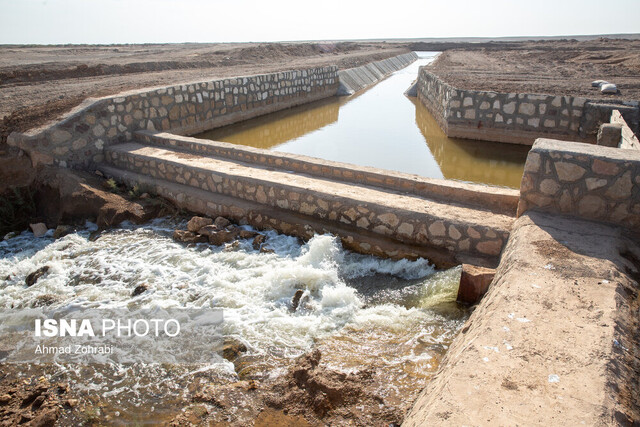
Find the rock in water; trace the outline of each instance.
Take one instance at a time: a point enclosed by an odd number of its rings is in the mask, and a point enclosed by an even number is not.
[[[226,339],[223,348],[223,358],[227,360],[232,362],[236,359],[243,353],[247,352],[247,348],[245,344],[235,339],[230,338]]]
[[[475,304],[484,295],[493,279],[495,274],[495,270],[487,268],[475,266],[468,264],[463,264],[458,293],[457,297],[457,301],[470,304]]]
[[[99,238],[101,237],[103,230],[98,229],[91,232],[89,237],[88,240],[92,242],[94,242]]]
[[[256,232],[250,230],[246,230],[242,229],[244,230],[240,230],[239,234],[239,238],[242,239],[250,239],[254,238],[260,234]]]
[[[304,293],[304,291],[300,289],[297,289],[292,299],[291,306],[291,311],[294,312],[296,311],[299,305],[301,299]]]
[[[232,229],[234,230],[221,230],[217,232],[213,233],[208,236],[209,242],[210,244],[218,246],[234,241],[238,236],[238,230]]]
[[[255,250],[259,250],[266,240],[266,236],[261,234],[255,236],[254,241],[253,239],[252,245]]]
[[[231,225],[231,222],[227,219],[223,217],[219,216],[220,217],[217,217],[213,223],[218,227],[218,228],[223,229]]]
[[[193,233],[197,233],[202,227],[207,226],[213,224],[213,220],[211,218],[195,216],[191,218],[187,224],[187,230]]]
[[[34,224],[30,224],[30,228],[32,229],[34,236],[35,237],[40,237],[44,235],[48,230],[45,224],[43,223],[36,223]]]
[[[33,307],[44,307],[52,305],[61,301],[62,301],[62,298],[56,295],[52,294],[46,294],[36,297],[35,301],[30,305]]]
[[[53,236],[56,239],[63,237],[73,232],[74,230],[71,226],[65,225],[58,225],[55,230]]]
[[[145,292],[150,289],[149,285],[145,283],[144,284],[138,285],[133,291],[131,296],[134,297],[135,297]]]
[[[200,235],[196,235],[194,232],[182,230],[175,230],[173,234],[173,239],[179,242],[184,243],[204,243],[208,241],[207,236]]]
[[[31,273],[26,277],[25,282],[27,287],[30,287],[36,283],[39,279],[40,278],[49,271],[50,267],[48,266],[44,266]]]
[[[213,225],[207,225],[203,227],[198,230],[198,234],[202,235],[203,236],[207,236],[207,238],[211,235],[217,233],[221,231],[217,226],[212,224]]]

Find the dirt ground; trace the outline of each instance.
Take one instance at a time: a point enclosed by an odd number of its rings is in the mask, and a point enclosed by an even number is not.
[[[0,138],[1,145],[10,132],[26,130],[56,119],[89,97],[106,96],[128,90],[194,81],[334,64],[344,69],[414,50],[446,50],[430,68],[454,86],[469,89],[578,95],[606,99],[640,99],[640,40],[596,39],[592,40],[556,40],[467,43],[358,41],[326,42],[188,44],[22,46],[0,46]],[[604,79],[617,84],[621,91],[620,95],[602,95],[589,84],[595,79]]]
[[[455,87],[474,90],[492,90],[502,92],[535,93],[582,96],[594,99],[640,100],[640,40],[598,39],[586,41],[564,40],[551,40],[516,43],[502,43],[492,47],[489,43],[479,49],[455,49],[444,52],[430,67],[433,72]],[[615,83],[621,92],[617,95],[604,95],[591,86],[591,82],[600,79]]]
[[[0,46],[0,117],[4,117],[0,130],[0,144],[12,130],[23,131],[57,118],[89,97],[107,96],[128,90],[234,76],[256,74],[334,64],[341,68],[349,68],[408,52],[407,44],[352,42],[332,43],[289,43],[185,44],[87,46],[70,45],[64,46]]]

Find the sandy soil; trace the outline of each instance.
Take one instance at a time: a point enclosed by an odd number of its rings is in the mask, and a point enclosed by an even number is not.
[[[335,64],[342,68],[349,68],[408,52],[406,45],[388,43],[341,42],[337,43],[291,43],[193,44],[82,46],[0,46],[0,117],[4,117],[0,130],[0,144],[12,130],[22,131],[55,119],[87,98],[110,95],[127,90],[186,82]]]
[[[540,93],[583,96],[595,99],[640,100],[640,40],[599,39],[587,41],[563,40],[528,42],[514,44],[502,43],[492,47],[489,43],[479,49],[456,49],[446,51],[430,66],[431,70],[453,86],[464,89],[483,90],[493,90],[501,92]],[[620,95],[603,95],[596,89],[591,87],[591,81],[602,79],[616,84],[620,91]]]

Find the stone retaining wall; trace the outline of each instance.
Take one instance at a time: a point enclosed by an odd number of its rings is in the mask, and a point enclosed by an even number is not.
[[[156,89],[135,91],[98,99],[89,99],[70,113],[61,121],[47,127],[23,134],[11,134],[8,140],[10,145],[18,146],[29,153],[34,164],[54,164],[65,167],[91,168],[103,160],[103,147],[130,140],[134,131],[143,130],[170,130],[178,134],[196,133],[271,112],[335,95],[338,85],[337,66],[328,66],[307,69],[178,85]]]
[[[538,139],[527,157],[520,193],[518,217],[529,209],[535,209],[553,213],[566,214],[592,220],[607,222],[627,227],[636,232],[640,232],[640,151],[599,146],[545,139]]]
[[[386,258],[399,259],[416,259],[420,257],[427,259],[438,268],[449,268],[467,261],[464,255],[439,248],[435,249],[430,246],[420,245],[412,245],[361,230],[353,229],[340,222],[323,220],[267,206],[165,181],[116,168],[100,166],[106,175],[115,177],[119,181],[131,186],[140,185],[169,200],[182,209],[212,217],[222,216],[231,219],[240,224],[248,224],[260,230],[271,229],[289,235],[309,239],[316,234],[330,233],[340,238],[344,248],[360,253]],[[497,263],[497,256],[483,261],[494,267]],[[469,261],[476,263],[483,263],[477,257]]]
[[[415,175],[325,160],[296,154],[282,153],[227,143],[161,133],[142,131],[136,134],[136,138],[142,142],[158,146],[174,148],[189,152],[241,161],[248,163],[296,172],[340,181],[374,186],[441,200],[453,203],[459,203],[512,216],[516,213],[519,196],[518,190],[448,180],[432,179]]]
[[[524,144],[530,145],[539,137],[546,135],[557,139],[595,143],[596,134],[600,124],[607,121],[613,106],[590,101],[586,98],[579,97],[532,94],[501,93],[489,91],[464,90],[455,88],[444,82],[437,76],[427,71],[426,67],[421,67],[418,78],[417,89],[418,97],[436,119],[443,130],[449,137],[455,137]],[[638,101],[628,101],[622,107],[631,117],[638,113]]]
[[[508,226],[501,222],[499,227],[487,219],[497,215],[483,215],[483,221],[478,220],[481,211],[474,213],[471,208],[457,208],[460,214],[444,218],[428,212],[418,212],[399,205],[392,209],[375,201],[359,200],[351,195],[337,195],[330,192],[320,192],[298,185],[291,185],[287,182],[239,176],[176,162],[153,156],[134,154],[127,148],[119,149],[115,147],[105,151],[107,163],[115,167],[170,182],[276,208],[319,219],[338,223],[408,244],[439,247],[458,254],[497,259],[509,235]]]
[[[415,52],[412,52],[391,58],[374,62],[358,67],[340,71],[338,72],[340,84],[337,95],[351,95],[368,87],[376,83],[385,78],[394,72],[404,68],[419,58]]]
[[[613,110],[611,117],[611,123],[617,123],[622,125],[622,137],[618,148],[640,150],[640,142],[626,122],[619,110]]]

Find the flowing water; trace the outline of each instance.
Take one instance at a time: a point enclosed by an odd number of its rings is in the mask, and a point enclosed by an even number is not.
[[[50,235],[35,239],[30,231],[0,243],[0,308],[11,309],[39,306],[108,308],[163,307],[219,308],[224,312],[224,337],[245,343],[248,349],[241,364],[233,364],[225,360],[207,365],[189,366],[146,365],[142,366],[18,366],[19,375],[44,371],[51,378],[70,382],[83,399],[98,410],[102,419],[123,422],[165,421],[177,413],[200,382],[222,384],[244,378],[266,379],[280,376],[295,358],[315,348],[323,350],[322,364],[347,372],[367,368],[373,369],[379,389],[389,403],[415,398],[435,371],[450,342],[469,314],[455,303],[460,268],[437,271],[424,259],[393,261],[351,253],[341,248],[339,240],[329,235],[317,235],[308,242],[266,231],[268,245],[276,252],[264,254],[254,249],[250,240],[241,240],[239,244],[218,247],[207,244],[185,245],[171,240],[174,228],[185,228],[184,220],[160,219],[143,226],[126,226],[101,233],[97,240],[89,239],[95,226],[89,224],[77,232],[56,240]],[[49,272],[29,288],[25,286],[25,276],[43,266],[49,266]],[[297,290],[304,291],[299,310],[291,311],[291,299]],[[134,287],[147,283],[151,290],[133,299],[131,295]]]
[[[437,53],[419,52],[420,59],[359,95],[348,97],[336,97],[282,111],[203,133],[197,137],[337,161],[410,173],[432,178],[443,178],[519,188],[528,149],[526,146],[449,138],[442,132],[426,108],[415,98],[408,98],[402,94],[417,77],[418,68],[433,61]]]

